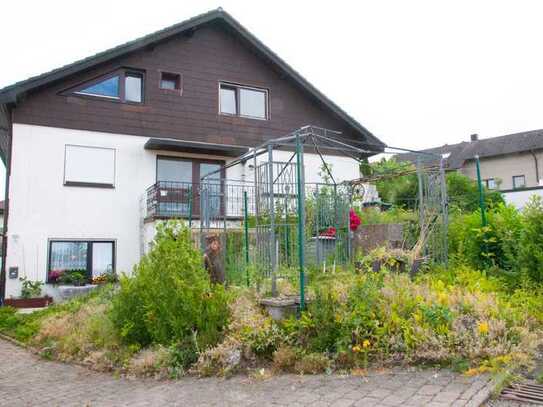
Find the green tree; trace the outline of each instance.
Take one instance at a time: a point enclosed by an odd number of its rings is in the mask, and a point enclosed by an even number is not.
[[[416,203],[418,186],[416,173],[410,173],[416,169],[411,162],[399,162],[394,158],[387,159],[383,158],[379,161],[362,166],[361,170],[366,176],[379,178],[375,183],[381,200],[404,208],[414,208]]]
[[[449,206],[451,210],[457,210],[471,212],[479,209],[479,192],[477,182],[457,171],[447,173],[446,179],[447,185],[447,190],[449,201]],[[500,203],[505,203],[499,191],[489,190],[485,187],[484,191],[485,195],[485,203],[488,208],[496,207]]]

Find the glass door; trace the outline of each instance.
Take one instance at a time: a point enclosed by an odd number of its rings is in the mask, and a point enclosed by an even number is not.
[[[206,197],[208,202],[204,203],[210,217],[216,217],[220,215],[223,190],[221,183],[221,172],[215,172],[221,169],[221,164],[211,163],[200,163],[200,179],[206,175],[211,173],[204,181],[202,188],[206,189],[205,199]]]
[[[157,189],[158,215],[166,217],[176,216],[181,217],[188,217],[191,211],[190,202],[192,198],[192,216],[200,216],[200,181],[203,176],[221,169],[223,162],[211,160],[157,156]],[[217,216],[221,211],[223,189],[221,181],[222,173],[216,172],[209,177],[206,182],[207,192],[207,207],[210,212],[211,216]]]
[[[174,157],[157,157],[157,196],[159,216],[171,217],[172,216],[188,216],[190,211],[191,192],[193,185],[193,161],[181,159]]]

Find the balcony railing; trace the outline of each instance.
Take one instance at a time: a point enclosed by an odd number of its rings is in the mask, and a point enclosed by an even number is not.
[[[247,210],[250,215],[254,213],[254,201],[253,186],[241,181],[230,181],[213,180],[202,183],[159,181],[151,186],[146,191],[146,218],[172,218],[213,219],[225,217],[231,219],[244,217],[244,193],[247,193]]]
[[[159,181],[148,188],[146,192],[147,198],[147,217],[184,217],[195,216],[199,213],[198,186],[188,182],[181,182]]]

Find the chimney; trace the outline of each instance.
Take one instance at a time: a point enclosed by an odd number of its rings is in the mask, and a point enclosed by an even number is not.
[[[474,133],[476,134],[471,134],[470,138],[471,140],[471,142],[475,142],[478,141],[478,134]]]

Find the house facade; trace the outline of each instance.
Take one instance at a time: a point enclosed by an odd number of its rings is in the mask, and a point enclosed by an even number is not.
[[[543,130],[536,130],[480,140],[477,134],[472,134],[469,141],[427,149],[422,151],[440,155],[446,158],[447,169],[457,171],[475,180],[477,179],[476,157],[479,157],[480,170],[483,183],[488,189],[501,191],[505,200],[519,208],[523,207],[534,194],[543,196]],[[411,154],[400,154],[397,159],[415,161],[415,157]]]
[[[384,148],[384,144],[315,88],[225,12],[218,9],[59,69],[15,84],[0,90],[0,148],[7,171],[4,260],[0,282],[1,298],[20,295],[20,277],[47,282],[45,291],[55,296],[54,274],[66,270],[79,270],[90,278],[109,272],[130,272],[152,239],[156,221],[170,217],[198,217],[198,185],[201,178],[266,140],[283,136],[307,124],[337,131],[339,140],[371,146],[371,151]],[[358,162],[328,150],[324,158],[341,180],[359,177]],[[246,164],[231,168],[217,176],[242,180],[254,178],[254,166]],[[317,154],[307,153],[305,160],[306,180],[319,180],[320,158]],[[279,151],[274,159],[287,161],[291,152]]]

